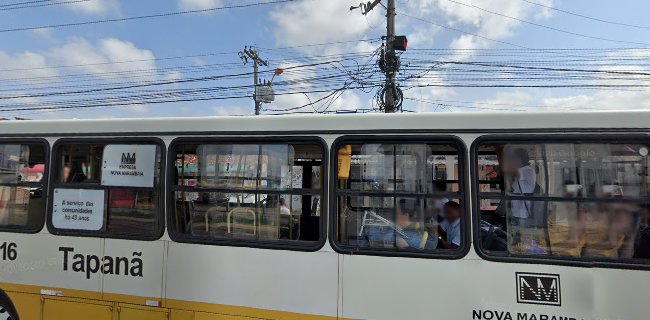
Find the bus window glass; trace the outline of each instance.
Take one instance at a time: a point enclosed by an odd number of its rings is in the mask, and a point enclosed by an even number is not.
[[[500,255],[569,258],[591,261],[622,261],[636,263],[650,263],[649,211],[648,176],[648,143],[541,143],[483,143],[478,148],[478,201],[481,218],[481,248],[490,255]]]
[[[352,250],[382,250],[402,252],[448,252],[459,249],[463,245],[464,231],[461,222],[465,215],[460,201],[463,197],[460,184],[459,152],[457,146],[422,143],[350,143],[342,142],[338,150],[338,173],[336,189],[337,205],[336,225],[337,243],[344,248]]]
[[[46,170],[46,148],[44,144],[0,144],[0,230],[13,231],[35,231],[42,226],[45,208],[43,195],[45,181],[44,177]]]
[[[322,173],[323,149],[317,144],[266,143],[224,144],[182,144],[175,147],[176,160],[174,169],[173,214],[172,222],[175,233],[192,241],[204,242],[225,241],[233,239],[266,242],[288,241],[294,243],[314,242],[321,240],[321,226],[320,213],[322,190]]]
[[[131,144],[109,143],[59,143],[55,149],[56,167],[52,213],[52,220],[54,228],[66,231],[94,232],[119,237],[151,238],[158,234],[161,226],[160,193],[161,161],[161,149],[158,145],[135,143]],[[92,198],[92,208],[88,207],[89,198]],[[84,204],[73,204],[80,201],[84,199]]]

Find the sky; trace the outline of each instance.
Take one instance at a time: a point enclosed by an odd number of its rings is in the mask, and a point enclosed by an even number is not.
[[[271,80],[274,68],[284,68],[286,72],[274,78],[276,92],[306,92],[277,95],[273,103],[262,105],[266,113],[281,110],[324,111],[373,109],[374,89],[357,86],[341,92],[324,104],[305,105],[326,97],[334,84],[327,76],[372,61],[385,30],[385,10],[380,6],[365,16],[348,8],[359,4],[359,0],[299,0],[239,8],[211,9],[277,1],[271,0],[0,0],[0,117],[25,117],[33,119],[71,118],[159,117],[234,115],[252,114],[253,100],[242,96],[252,95],[252,65],[244,65],[238,54],[246,46],[255,46],[270,65],[262,68],[264,80]],[[492,53],[500,53],[500,61],[515,53],[514,59],[585,59],[585,54],[554,52],[542,56],[522,48],[601,49],[597,69],[649,72],[650,24],[647,20],[650,0],[397,0],[397,33],[409,36],[409,49],[402,57],[404,66],[431,67],[426,77],[411,80],[426,85],[405,91],[404,110],[420,112],[640,109],[650,108],[650,90],[591,89],[502,87],[455,87],[453,83],[468,83],[452,68],[435,68],[436,61],[481,62]],[[112,105],[111,95],[160,94],[160,90],[221,90],[238,86],[242,88],[229,96],[215,93],[173,103],[125,103]],[[198,10],[208,11],[131,20],[130,17]],[[110,102],[91,108],[78,108],[97,99]],[[618,23],[608,23],[565,13],[551,8]],[[632,64],[616,65],[621,57],[635,57]],[[611,79],[587,79],[585,83],[611,83]],[[100,23],[65,26],[60,24],[100,21]],[[644,83],[639,76],[624,83]],[[112,87],[122,87],[121,91],[107,91]],[[67,92],[63,97],[51,92]],[[446,85],[426,86],[432,82]],[[548,62],[543,66],[559,66]],[[312,83],[303,81],[319,78]]]

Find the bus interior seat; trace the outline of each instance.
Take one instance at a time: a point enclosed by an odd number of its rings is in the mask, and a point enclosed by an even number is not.
[[[135,208],[137,195],[135,190],[127,189],[114,189],[110,191],[110,208],[126,208],[130,209]]]
[[[424,250],[426,248],[426,244],[429,238],[429,232],[426,230],[424,230],[422,235],[422,239],[420,244],[419,247],[420,250]]]
[[[227,217],[227,230],[228,234],[235,235],[244,235],[251,236],[248,226],[252,226],[252,236],[255,236],[257,233],[256,224],[256,220],[257,216],[254,210],[249,208],[243,207],[235,207],[228,212]],[[244,220],[249,218],[252,217],[252,223],[236,224],[235,222],[238,220]],[[233,230],[243,230],[246,232],[236,232]],[[234,228],[236,227],[245,227],[243,228]]]
[[[300,240],[300,223],[299,218],[292,215],[280,215],[280,221],[279,225],[280,231],[280,239]]]

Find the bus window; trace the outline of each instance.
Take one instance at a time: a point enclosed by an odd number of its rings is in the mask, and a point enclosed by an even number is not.
[[[214,243],[247,243],[253,246],[278,243],[301,246],[313,246],[322,240],[322,226],[320,215],[322,192],[322,166],[324,147],[317,143],[251,143],[238,144],[226,143],[178,143],[172,150],[175,155],[172,200],[170,227],[177,239],[184,241]]]
[[[625,143],[622,137],[614,142],[521,142],[481,143],[477,150],[477,183],[479,193],[480,227],[481,239],[479,246],[485,254],[493,256],[513,256],[578,260],[592,262],[612,262],[649,263],[649,229],[648,152],[650,144],[637,141]]]
[[[45,188],[46,156],[46,145],[42,143],[30,143],[22,144],[12,143],[0,143],[0,230],[5,231],[28,232],[36,232],[42,227],[44,219],[44,203],[43,192]]]
[[[107,236],[117,238],[155,239],[162,233],[161,206],[161,147],[151,142],[130,142],[84,141],[82,142],[61,142],[56,144],[54,155],[55,168],[53,186],[51,225],[56,232],[62,234],[72,234],[76,233]]]
[[[336,243],[343,251],[366,252],[394,252],[398,254],[423,253],[458,255],[466,245],[465,240],[466,215],[463,207],[462,172],[459,147],[453,144],[435,144],[427,142],[398,142],[371,141],[361,142],[344,139],[338,145],[338,172],[336,188]]]

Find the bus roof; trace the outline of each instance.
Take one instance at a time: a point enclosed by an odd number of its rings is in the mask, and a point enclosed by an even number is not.
[[[103,119],[83,120],[79,119],[59,120],[0,121],[0,135],[8,136],[19,134],[64,135],[72,134],[77,135],[101,133],[130,133],[173,134],[177,132],[225,132],[237,132],[244,133],[269,132],[273,133],[292,132],[315,133],[365,131],[381,130],[386,131],[415,130],[428,131],[440,130],[461,132],[540,129],[550,130],[591,129],[650,129],[650,111],[593,111],[591,112],[533,112],[447,113],[360,114],[308,115],[266,116],[234,116],[187,118]]]

